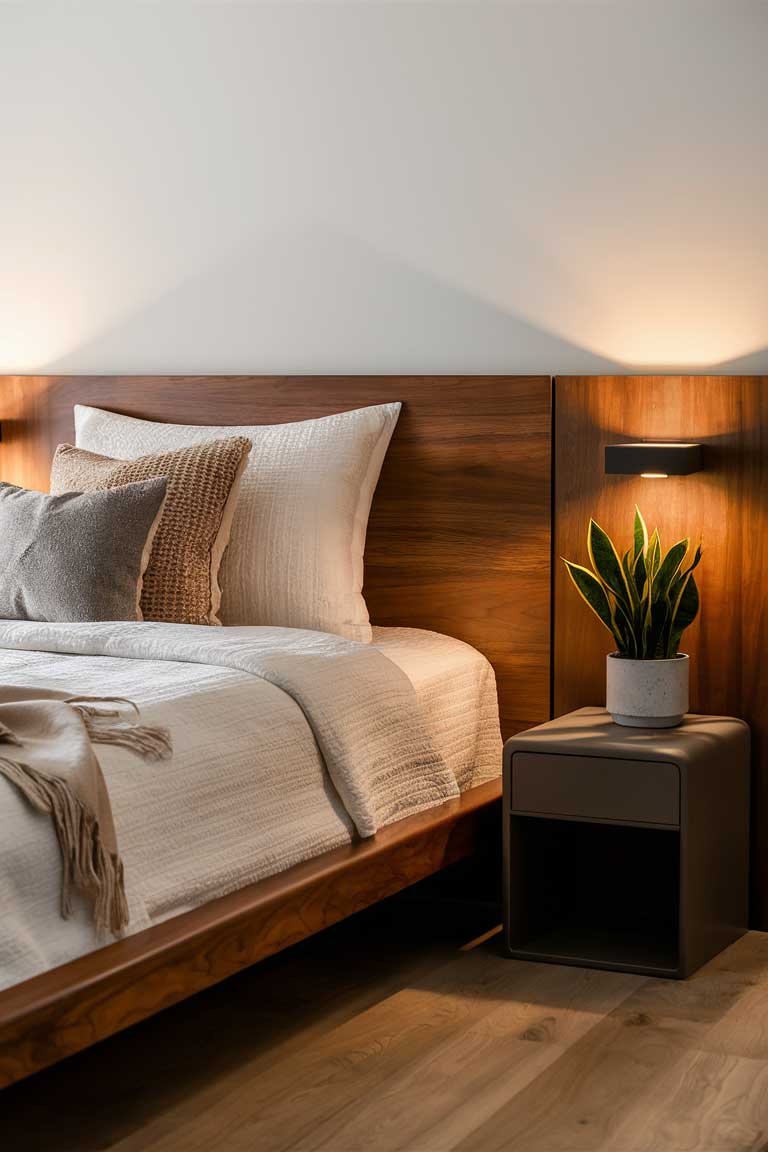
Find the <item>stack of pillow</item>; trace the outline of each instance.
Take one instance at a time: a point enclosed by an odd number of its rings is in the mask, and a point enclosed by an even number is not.
[[[233,427],[190,426],[154,423],[84,406],[75,407],[76,446],[59,445],[52,464],[50,496],[0,483],[0,618],[68,622],[94,620],[143,620],[202,625],[264,625],[294,627],[336,633],[351,640],[370,642],[372,630],[362,593],[364,548],[368,517],[381,466],[399,414],[400,404],[386,404],[292,424]]]

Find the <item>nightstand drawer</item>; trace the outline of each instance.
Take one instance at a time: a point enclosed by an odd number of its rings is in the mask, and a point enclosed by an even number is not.
[[[515,752],[511,762],[511,811],[595,819],[678,826],[680,818],[679,795],[679,771],[677,765],[663,762]]]

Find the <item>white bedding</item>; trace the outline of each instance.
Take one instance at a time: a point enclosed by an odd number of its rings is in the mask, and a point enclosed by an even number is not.
[[[109,791],[127,881],[132,933],[340,845],[498,775],[502,758],[493,670],[478,652],[450,638],[408,629],[375,629],[372,646],[355,645],[336,637],[287,629],[211,628],[152,624],[58,625],[0,622],[0,682],[61,688],[83,695],[122,695],[140,704],[145,721],[170,728],[175,751],[171,763],[147,764],[118,748],[99,747],[98,752]],[[60,858],[49,820],[33,812],[5,781],[0,780],[0,988],[101,946],[83,904],[70,922],[61,920],[58,909]]]

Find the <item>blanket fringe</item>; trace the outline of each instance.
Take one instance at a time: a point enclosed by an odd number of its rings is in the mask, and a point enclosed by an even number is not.
[[[66,919],[72,915],[72,886],[80,887],[92,898],[94,921],[97,933],[103,935],[108,931],[117,934],[128,924],[129,917],[122,862],[117,855],[107,852],[102,844],[98,821],[94,815],[63,780],[34,769],[27,764],[0,757],[0,773],[19,789],[36,810],[51,815],[60,846],[63,865],[61,900],[61,915]]]
[[[119,934],[130,921],[125,889],[123,863],[118,854],[104,847],[97,815],[84,803],[66,780],[5,756],[0,756],[0,774],[16,787],[37,811],[51,815],[62,855],[61,916],[66,919],[72,915],[72,889],[80,888],[92,901],[94,925],[98,934]],[[140,711],[132,701],[116,697],[73,697],[63,701],[79,714],[91,743],[109,744],[124,747],[148,761],[167,760],[172,754],[171,738],[167,729],[139,724]],[[23,742],[0,721],[0,744],[23,746]],[[125,716],[126,707],[131,712],[130,718]]]
[[[80,715],[92,743],[108,744],[125,748],[150,761],[168,760],[172,754],[172,744],[169,732],[166,728],[145,726],[131,722],[124,722],[112,725],[103,722],[120,717],[120,710],[98,708],[90,704],[77,702],[72,700],[70,704]]]

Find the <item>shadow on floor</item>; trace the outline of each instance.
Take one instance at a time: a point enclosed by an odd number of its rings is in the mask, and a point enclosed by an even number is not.
[[[313,1035],[330,1030],[452,959],[463,945],[491,929],[499,918],[495,897],[483,903],[465,897],[469,876],[460,866],[358,914],[220,984],[3,1092],[0,1101],[0,1146],[4,1152],[91,1152],[107,1149],[203,1088],[208,1088],[236,1066],[267,1066],[304,1046]]]

